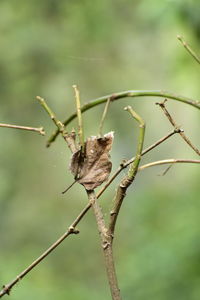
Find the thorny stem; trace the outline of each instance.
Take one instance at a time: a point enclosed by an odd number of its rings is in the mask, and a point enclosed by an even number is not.
[[[99,98],[98,98],[87,103],[82,106],[81,111],[82,113],[98,105],[105,103],[110,98],[112,102],[122,98],[133,97],[133,98],[138,97],[158,97],[167,98],[179,101],[190,105],[198,109],[200,109],[200,101],[190,99],[190,98],[175,94],[166,91],[158,90],[152,90],[154,91],[148,90],[143,90],[145,91],[139,90],[130,90],[128,91],[127,91],[116,93]],[[49,147],[50,146],[52,142],[54,142],[59,133],[59,130],[56,130],[50,137],[47,142],[47,147]],[[62,123],[66,126],[71,122],[71,121],[77,117],[77,113],[74,113],[67,119]]]
[[[155,103],[160,106],[166,116],[171,124],[175,127],[173,128],[178,128],[178,126],[172,117],[169,112],[166,108],[165,104],[167,100],[166,98],[164,101],[159,103],[160,102]],[[200,156],[200,152],[197,147],[194,146],[190,140],[185,134],[183,130],[179,132],[180,135],[191,148]]]
[[[136,155],[134,160],[131,164],[128,173],[121,181],[117,189],[116,195],[115,195],[113,207],[110,213],[109,232],[110,235],[114,236],[115,227],[117,219],[123,200],[126,195],[126,192],[128,188],[132,183],[134,180],[138,170],[139,165],[141,158],[143,146],[145,129],[145,124],[142,118],[134,111],[132,109],[129,105],[127,108],[124,108],[129,111],[133,117],[139,123],[139,127],[140,131],[138,139]]]
[[[138,171],[141,171],[147,168],[154,166],[166,164],[184,163],[198,163],[196,164],[200,163],[200,160],[183,159],[165,159],[167,160],[162,160],[156,161],[143,165],[140,167],[139,167]]]
[[[191,56],[196,60],[199,65],[200,63],[200,58],[198,56],[191,48],[186,42],[183,38],[182,36],[178,35],[177,37],[178,39],[182,44]]]
[[[39,257],[29,266],[23,271],[12,281],[8,284],[6,284],[0,293],[0,297],[1,297],[6,294],[9,294],[13,286],[27,274],[35,267],[45,258],[63,241],[71,234],[73,230],[77,233],[79,232],[75,229],[78,224],[89,210],[91,207],[91,203],[88,203],[69,227],[66,233],[65,233],[53,244]],[[107,188],[119,174],[120,172],[134,161],[135,157],[133,157],[133,158],[125,163],[122,164],[114,174],[107,184],[98,192],[97,197],[98,198],[100,197]],[[142,156],[143,155],[147,153],[154,148],[178,132],[178,130],[174,130],[147,148],[142,152]]]
[[[80,98],[80,93],[76,85],[73,85],[73,86],[75,93],[76,108],[78,121],[78,130],[79,140],[81,148],[81,152],[84,153],[84,136],[83,125],[81,109]]]
[[[99,131],[99,135],[101,136],[103,135],[102,131],[105,119],[107,114],[111,99],[109,97],[108,99],[105,106],[103,113],[102,118],[100,122]]]
[[[97,225],[101,240],[104,257],[106,268],[109,284],[112,297],[113,300],[121,300],[120,291],[118,284],[115,268],[113,255],[112,242],[112,235],[109,235],[106,226],[103,214],[99,205],[97,201],[97,198],[94,191],[92,189],[91,191],[87,191],[89,202],[91,204],[96,220]]]
[[[10,128],[24,130],[37,132],[42,135],[45,135],[45,132],[43,127],[37,128],[25,126],[14,125],[2,123],[0,123],[0,127]]]

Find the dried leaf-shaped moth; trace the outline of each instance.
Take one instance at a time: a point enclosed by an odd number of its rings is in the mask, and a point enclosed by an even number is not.
[[[70,165],[70,169],[76,180],[86,188],[86,190],[93,190],[107,180],[111,171],[112,165],[110,158],[110,151],[112,147],[113,139],[114,137],[113,132],[109,132],[102,137],[93,136],[87,139],[84,146],[84,153],[81,152],[81,150],[76,151],[72,156]]]

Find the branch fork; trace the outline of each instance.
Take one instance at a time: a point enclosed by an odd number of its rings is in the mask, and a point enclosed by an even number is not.
[[[118,216],[128,188],[134,181],[138,171],[144,170],[150,167],[164,164],[187,163],[195,163],[199,164],[200,160],[176,159],[169,159],[152,162],[140,166],[142,156],[162,143],[172,136],[178,133],[195,152],[200,156],[200,152],[185,135],[182,129],[179,128],[165,106],[166,101],[157,103],[161,108],[174,128],[170,133],[153,144],[144,150],[143,149],[145,130],[145,122],[129,105],[125,109],[139,124],[139,133],[137,145],[136,155],[129,160],[121,162],[120,166],[100,191],[96,195],[94,189],[96,186],[90,186],[81,181],[80,171],[84,168],[79,166],[75,175],[75,179],[84,186],[88,197],[88,203],[77,217],[68,228],[68,230],[38,258],[12,281],[8,284],[3,286],[3,288],[0,292],[0,298],[6,294],[9,295],[12,288],[18,282],[46,257],[61,243],[72,234],[78,235],[79,231],[76,227],[90,209],[92,207],[96,221],[101,240],[101,244],[103,251],[108,279],[113,300],[121,300],[120,290],[118,284],[115,268],[112,249],[116,224]],[[88,143],[84,141],[84,135],[82,117],[83,112],[100,104],[106,103],[99,128],[99,135],[94,138],[102,140],[106,137],[102,135],[102,128],[110,103],[122,98],[129,97],[154,96],[168,98],[183,102],[191,105],[196,108],[200,109],[200,102],[181,96],[161,91],[128,91],[114,94],[97,99],[81,107],[79,90],[75,84],[74,86],[76,105],[76,113],[71,116],[64,122],[59,121],[54,113],[48,106],[44,99],[38,96],[37,99],[49,115],[57,127],[57,131],[52,135],[48,141],[49,145],[54,141],[59,133],[62,135],[73,155],[81,151],[83,161],[78,161],[77,164],[85,164]],[[124,168],[130,167],[127,173],[119,183],[114,200],[113,206],[110,212],[110,217],[107,225],[100,206],[97,200]],[[69,133],[65,127],[77,116],[78,118],[78,129],[79,145],[76,141],[76,134],[74,129]],[[200,63],[197,56],[195,57],[190,47],[179,37],[178,38],[190,54]],[[37,129],[32,127],[32,131],[37,131],[43,135],[43,128]],[[108,147],[107,155],[111,148]],[[1,127],[9,127],[7,126],[0,126]],[[95,150],[91,148],[90,150]]]

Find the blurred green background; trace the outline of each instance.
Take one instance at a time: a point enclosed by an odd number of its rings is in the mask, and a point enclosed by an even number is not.
[[[200,98],[199,67],[176,39],[176,34],[182,34],[198,53],[200,46],[200,5],[198,0],[148,0],[83,1],[46,0],[40,1],[0,0],[0,122],[39,127],[43,124],[48,136],[55,127],[35,99],[37,94],[45,98],[62,121],[74,111],[73,84],[77,84],[81,92],[82,103],[100,96],[131,89],[164,89],[196,99]],[[163,300],[172,299],[193,300],[200,299],[200,232],[199,169],[197,165],[176,165],[164,176],[156,176],[164,171],[165,167],[153,168],[139,174],[134,184],[129,190],[119,218],[114,245],[117,271],[123,299],[145,300],[150,299]],[[45,148],[46,138],[33,133],[0,128],[0,285],[8,283],[63,233],[87,202],[82,186],[75,186],[64,196],[60,193],[73,180],[68,168],[70,154],[63,140],[59,138],[49,149]],[[47,300],[54,299],[97,300],[110,298],[97,231],[93,215],[90,211],[78,227],[81,232],[78,236],[72,236],[66,241],[13,289],[10,299],[15,300],[30,299]],[[122,158],[130,158],[134,153],[138,131],[138,127],[123,109],[129,103],[147,121],[145,147],[169,132],[172,128],[159,108],[154,103],[159,99],[149,98],[131,98],[118,101],[111,105],[105,127],[105,132],[115,130],[115,140],[112,152],[113,170],[117,167]],[[167,107],[195,144],[199,148],[199,111],[192,107],[170,100]],[[175,136],[144,157],[143,163],[166,158],[198,158],[179,136]],[[96,134],[104,106],[100,106],[84,114],[85,129],[87,136]],[[101,203],[106,215],[111,207],[119,177],[102,197]],[[75,121],[68,127],[76,126]]]

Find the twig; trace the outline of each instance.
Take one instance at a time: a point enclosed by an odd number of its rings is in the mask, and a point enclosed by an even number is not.
[[[24,130],[32,131],[37,132],[42,135],[45,135],[45,132],[43,127],[38,128],[23,126],[15,125],[0,123],[0,127],[10,128]]]
[[[67,231],[53,244],[39,257],[29,266],[17,276],[16,277],[15,279],[8,284],[5,285],[0,293],[0,298],[6,294],[10,295],[9,294],[13,286],[18,282],[37,265],[47,256],[71,234],[78,234],[79,232],[76,228],[77,225],[82,219],[89,209],[90,207],[89,203],[81,212],[77,217],[72,223],[69,227]]]
[[[138,171],[141,171],[147,168],[154,166],[166,164],[183,163],[195,163],[199,164],[200,162],[200,160],[183,159],[167,159],[165,160],[161,160],[153,162],[143,165],[140,167],[139,167]]]
[[[158,174],[158,176],[162,176],[166,175],[173,165],[174,164],[170,164],[161,174]]]
[[[97,195],[97,198],[99,198],[108,187],[120,173],[123,169],[127,168],[135,159],[135,157],[134,157],[129,160],[121,163],[119,167],[105,185],[101,189]],[[179,133],[180,129],[179,129],[171,131],[171,132],[167,135],[163,137],[144,150],[143,150],[141,155],[143,156],[144,155],[159,145],[163,142],[165,141],[172,136],[177,133]]]
[[[156,104],[157,105],[159,105],[168,119],[170,123],[175,127],[173,128],[178,128],[178,126],[166,108],[165,104],[167,100],[166,98],[165,101],[159,103],[158,101]],[[190,140],[185,134],[183,130],[182,129],[179,133],[180,135],[191,148],[200,156],[200,151],[194,146]]]
[[[64,125],[59,121],[54,113],[47,104],[44,99],[45,98],[43,98],[39,96],[38,96],[35,98],[39,101],[42,106],[46,111],[49,115],[52,120],[55,124],[60,132],[63,132],[64,130]]]
[[[39,257],[29,266],[23,271],[12,281],[8,284],[6,284],[0,293],[0,297],[1,297],[6,294],[9,294],[13,286],[27,274],[35,267],[45,258],[63,241],[71,234],[74,233],[78,233],[76,227],[78,224],[89,210],[91,207],[91,203],[88,203],[69,227],[66,233],[65,233],[53,244]],[[120,167],[115,173],[112,178],[112,180],[109,180],[109,185],[108,183],[98,192],[97,197],[98,199],[117,176],[121,171],[133,162],[135,158],[132,158],[132,159],[128,161],[124,164],[120,166]],[[177,132],[177,131],[174,130],[167,135],[162,138],[155,143],[150,146],[143,151],[142,156],[160,144],[165,141]]]
[[[76,141],[76,135],[74,130],[73,129],[71,133],[68,133],[64,126],[64,124],[59,120],[57,118],[55,114],[47,104],[45,100],[39,96],[36,97],[36,98],[39,102],[41,105],[45,110],[52,120],[58,129],[58,130],[62,135],[62,136],[67,143],[68,146],[72,153],[73,153],[77,150]]]
[[[143,145],[144,139],[145,128],[145,124],[143,120],[139,115],[134,112],[130,106],[126,107],[128,108],[124,108],[129,111],[133,117],[139,123],[139,127],[140,131],[138,139],[137,150],[136,155],[134,160],[131,164],[128,173],[121,181],[117,189],[116,195],[114,199],[114,204],[112,209],[110,213],[109,232],[110,235],[114,236],[115,227],[118,215],[125,196],[128,188],[132,183],[134,180],[137,173],[139,164],[141,159]]]
[[[156,91],[129,90],[131,91],[126,91],[104,96],[105,97],[98,98],[82,106],[81,111],[82,113],[98,105],[105,103],[110,97],[111,101],[115,101],[122,98],[133,97],[133,98],[138,97],[158,97],[167,98],[175,100],[191,105],[196,108],[200,110],[200,101],[190,99],[190,98],[175,94],[166,91],[154,90]],[[55,140],[59,133],[59,130],[56,130],[50,137],[47,142],[47,147],[49,147],[51,143]],[[74,113],[66,120],[62,123],[66,126],[74,119],[77,117],[77,113]]]
[[[178,35],[177,36],[178,40],[179,40],[191,56],[196,60],[199,65],[200,63],[200,59],[197,54],[196,54],[186,42],[183,38],[182,36]]]
[[[143,120],[131,107],[132,106],[128,106],[124,109],[127,110],[139,124],[139,129],[140,127],[139,134],[138,143],[136,153],[136,157],[134,161],[131,165],[128,172],[128,177],[131,181],[134,180],[135,175],[136,175],[139,164],[141,159],[143,146],[145,130],[145,124]]]
[[[75,93],[76,108],[78,121],[78,130],[79,140],[81,148],[81,152],[84,153],[84,136],[83,125],[81,109],[80,98],[80,94],[78,89],[76,85],[73,85],[73,86]]]
[[[100,206],[98,204],[96,196],[94,191],[93,190],[91,191],[87,191],[89,202],[92,206],[98,228],[100,235],[102,246],[105,262],[108,279],[111,293],[112,297],[113,300],[121,300],[120,291],[118,284],[115,268],[113,255],[112,244],[112,235],[109,235],[106,226],[102,211],[101,210]]]
[[[107,114],[111,99],[109,98],[108,97],[103,113],[102,118],[100,122],[99,131],[99,135],[102,136],[103,134],[102,133],[103,125],[106,117],[106,113]]]

